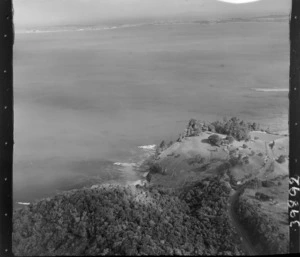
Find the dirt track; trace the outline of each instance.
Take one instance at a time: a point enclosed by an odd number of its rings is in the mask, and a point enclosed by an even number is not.
[[[247,232],[239,221],[237,214],[235,212],[235,207],[240,193],[244,187],[245,186],[240,186],[236,191],[229,199],[229,210],[228,210],[231,221],[236,230],[236,231],[242,240],[242,247],[246,254],[252,256],[256,255],[260,255],[259,254],[255,249],[254,245],[253,245]]]

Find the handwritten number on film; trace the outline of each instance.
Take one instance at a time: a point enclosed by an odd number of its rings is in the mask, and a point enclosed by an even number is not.
[[[289,190],[289,191],[290,196],[296,196],[298,191],[300,191],[299,184],[300,176],[299,178],[299,175],[297,179],[292,177],[290,178],[289,183],[291,185],[295,183],[298,187],[291,187]],[[295,210],[295,209],[290,210],[290,216],[291,218],[295,218],[297,216],[295,215],[299,213],[299,207],[299,203],[296,201],[289,200],[288,203],[288,207],[291,208],[297,207],[297,209]],[[300,222],[296,220],[290,222],[290,227],[291,227],[295,224],[297,224],[299,228],[300,226]]]

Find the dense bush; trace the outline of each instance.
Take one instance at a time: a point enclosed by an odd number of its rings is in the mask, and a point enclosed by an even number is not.
[[[234,232],[229,222],[229,219],[227,211],[227,204],[230,192],[231,189],[223,182],[219,178],[215,177],[216,178],[209,178],[195,183],[193,187],[183,190],[183,193],[179,197],[186,202],[190,208],[191,214],[201,221],[201,233],[203,233],[204,244],[209,246],[214,249],[214,254],[224,254],[224,252],[228,251],[229,255],[240,255],[242,254],[241,250],[236,246],[238,245],[233,236]]]
[[[250,138],[249,132],[255,130],[259,130],[259,124],[254,122],[254,123],[247,122],[247,123],[237,117],[233,117],[229,119],[224,118],[223,121],[216,121],[209,123],[198,121],[195,119],[191,119],[188,124],[187,128],[183,136],[184,137],[196,136],[201,134],[201,132],[208,131],[216,133],[223,134],[230,136],[237,140],[249,140]],[[178,140],[178,141],[182,141],[182,135]],[[233,141],[229,142],[232,143]]]
[[[216,121],[211,124],[215,127],[215,130],[217,133],[229,135],[233,137],[237,140],[245,140],[250,138],[249,133],[252,129],[252,125],[249,124],[251,123],[246,123],[243,121],[235,117],[232,118],[228,120],[224,119],[223,121]]]
[[[172,255],[176,253],[199,255],[205,248],[202,237],[193,229],[200,226],[200,222],[195,218],[189,216],[189,207],[169,190],[158,188],[140,189],[117,187],[110,186],[93,189],[80,190],[56,196],[47,200],[42,201],[14,213],[14,231],[13,235],[14,249],[15,255],[81,255]]]
[[[200,183],[178,198],[174,190],[157,187],[140,188],[116,186],[103,186],[67,192],[48,199],[43,200],[22,209],[15,211],[13,217],[13,251],[15,255],[28,256],[49,255],[164,255],[211,255],[229,252],[232,256],[240,253],[232,239],[232,231],[226,216],[226,200],[228,196],[228,189],[216,181],[210,184]]]

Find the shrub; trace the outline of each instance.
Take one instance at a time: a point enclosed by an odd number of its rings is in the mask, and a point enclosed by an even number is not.
[[[214,125],[210,124],[208,126],[208,131],[215,132],[216,132],[215,127]]]
[[[229,141],[225,139],[222,139],[221,144],[224,145],[229,145]]]
[[[163,151],[166,146],[164,139],[160,144],[159,146],[160,150],[161,148]]]
[[[178,138],[177,141],[178,142],[182,142],[182,141],[184,137],[185,136],[181,133],[180,133]]]
[[[156,152],[155,153],[157,157],[162,151],[164,151],[167,147],[167,146],[164,140],[162,140],[160,144],[156,147]]]
[[[286,156],[284,155],[280,155],[278,159],[276,161],[281,164],[282,162],[283,164],[286,160]]]
[[[251,126],[251,128],[253,131],[257,131],[260,130],[260,124],[258,123],[253,122]]]
[[[262,201],[268,201],[272,200],[272,196],[271,198],[270,196],[263,193],[257,192],[255,194],[255,198]]]
[[[201,131],[199,127],[195,127],[191,133],[190,136],[199,136],[201,133]]]
[[[167,146],[168,148],[173,145],[173,141],[170,141]]]
[[[256,178],[253,178],[255,179],[250,179],[252,180],[248,181],[247,186],[247,188],[257,189],[262,187],[262,181],[260,179]]]
[[[229,164],[233,167],[239,165],[243,164],[242,163],[242,162],[239,157],[231,157],[229,160]]]
[[[212,145],[220,146],[221,144],[222,139],[221,138],[219,135],[215,134],[214,134],[208,137],[209,144],[210,143]]]
[[[146,175],[146,180],[149,182],[151,182],[152,176],[151,172],[148,172],[147,177]]]
[[[161,166],[161,165],[157,163],[152,163],[154,164],[150,165],[149,169],[150,173],[154,174],[158,173],[160,174],[164,174],[164,170]]]
[[[247,164],[249,164],[249,156],[245,156],[241,159]]]
[[[191,119],[188,124],[188,125],[186,129],[185,136],[188,137],[196,136],[200,135],[200,134],[202,130],[200,125],[198,121],[194,119]]]
[[[275,182],[268,180],[264,180],[266,181],[262,181],[262,186],[265,187],[271,187],[275,186]]]
[[[228,144],[232,144],[234,141],[234,137],[230,136],[226,136],[225,140],[226,140],[230,143]]]
[[[195,119],[190,119],[189,124],[188,122],[188,127],[192,127],[193,128],[196,126],[197,122],[197,120]]]

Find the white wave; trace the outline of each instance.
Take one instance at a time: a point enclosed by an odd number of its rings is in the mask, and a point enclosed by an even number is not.
[[[154,150],[156,146],[155,144],[151,145],[138,146],[138,148],[148,150]]]
[[[253,88],[253,90],[261,92],[288,92],[289,90],[290,89],[282,88]]]
[[[30,205],[30,203],[28,202],[17,202],[18,204],[23,205]]]
[[[126,167],[134,167],[138,165],[135,163],[129,163],[115,162],[114,165],[116,165]]]

